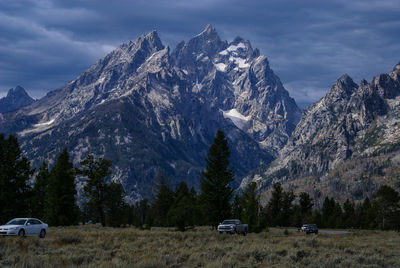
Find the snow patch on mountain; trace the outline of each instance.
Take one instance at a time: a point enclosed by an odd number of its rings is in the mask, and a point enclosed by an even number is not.
[[[55,121],[55,119],[52,119],[46,122],[40,123],[38,123],[33,125],[33,128],[22,131],[18,133],[19,135],[24,136],[29,133],[37,133],[42,132],[52,127],[52,126]]]
[[[251,116],[245,116],[240,113],[235,109],[232,109],[228,111],[222,111],[224,118],[228,118],[229,119],[239,128],[243,130],[243,129],[248,121],[251,119]]]
[[[240,68],[247,68],[251,66],[247,63],[246,59],[241,58],[237,57],[232,57],[232,55],[229,59],[229,61],[233,62]]]
[[[223,72],[225,72],[227,67],[227,65],[223,63],[216,63],[214,64],[217,70]]]

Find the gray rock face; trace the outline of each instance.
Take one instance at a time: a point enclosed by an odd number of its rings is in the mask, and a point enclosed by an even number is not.
[[[211,106],[222,110],[224,116],[231,119],[234,124],[248,134],[273,155],[277,155],[278,150],[284,145],[294,129],[301,116],[301,111],[285,89],[279,79],[270,68],[268,60],[257,49],[253,49],[250,42],[238,37],[230,43],[221,41],[212,26],[208,25],[202,32],[187,43],[180,43],[172,54],[175,64],[195,83],[192,91],[198,93],[201,97],[209,102]],[[199,47],[206,47],[200,50]]]
[[[349,76],[345,75],[338,79],[329,92],[319,101],[305,110],[299,123],[285,146],[281,151],[280,156],[267,168],[254,173],[243,180],[242,187],[252,180],[257,181],[267,189],[276,181],[287,182],[309,177],[324,179],[322,177],[343,163],[350,159],[364,158],[378,155],[382,153],[388,152],[388,148],[396,148],[400,141],[400,118],[399,114],[400,106],[400,65],[396,65],[390,74],[382,74],[372,79],[370,83],[362,79],[360,85],[355,84]]]
[[[13,111],[25,106],[26,106],[34,102],[35,100],[28,95],[24,88],[17,86],[15,89],[11,88],[8,92],[7,96],[2,98],[0,98],[0,113],[3,113]]]
[[[181,43],[170,53],[169,47],[164,47],[155,31],[121,46],[97,62],[73,81],[49,93],[42,99],[28,106],[0,118],[0,132],[17,133],[22,143],[22,148],[36,164],[47,158],[51,163],[64,146],[71,152],[74,163],[79,163],[89,152],[113,160],[113,180],[122,182],[131,200],[150,196],[152,182],[158,172],[162,170],[176,183],[185,180],[191,187],[199,184],[200,172],[205,166],[205,159],[218,127],[226,133],[231,151],[231,160],[236,172],[238,186],[240,177],[259,166],[270,162],[289,137],[300,116],[300,111],[271,69],[265,56],[260,56],[258,50],[253,50],[249,42],[239,38],[230,43],[221,40],[213,27],[208,25],[201,33],[185,43]]]

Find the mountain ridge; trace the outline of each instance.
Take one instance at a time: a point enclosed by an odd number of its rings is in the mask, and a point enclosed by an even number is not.
[[[370,83],[363,79],[358,86],[347,74],[340,77],[333,85],[330,91],[319,101],[312,105],[303,112],[302,118],[287,143],[280,152],[280,156],[269,166],[245,178],[242,184],[243,188],[249,181],[257,181],[264,192],[268,192],[273,183],[280,181],[289,188],[300,190],[306,190],[314,193],[314,198],[318,199],[317,189],[325,187],[326,194],[335,195],[339,198],[353,198],[350,192],[359,192],[356,179],[349,177],[339,170],[345,169],[346,163],[360,161],[360,174],[368,173],[370,178],[375,178],[370,182],[370,189],[363,189],[356,197],[360,199],[371,195],[378,185],[384,183],[395,183],[396,177],[390,176],[390,179],[374,174],[369,174],[367,169],[372,165],[377,165],[390,174],[399,170],[398,160],[393,161],[393,166],[385,166],[385,161],[392,161],[395,152],[400,142],[400,132],[398,128],[400,121],[398,114],[400,107],[400,67],[398,63],[389,74],[382,74],[374,77]],[[334,183],[347,186],[348,191],[333,187]],[[335,178],[332,174],[343,174]],[[313,185],[310,189],[306,184]]]

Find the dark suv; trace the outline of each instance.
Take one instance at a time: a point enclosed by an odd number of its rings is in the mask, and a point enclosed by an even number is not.
[[[318,229],[316,224],[304,224],[300,229],[300,231],[305,232],[307,234],[313,233],[318,234]]]

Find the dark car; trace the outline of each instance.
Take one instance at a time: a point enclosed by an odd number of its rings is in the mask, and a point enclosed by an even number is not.
[[[304,224],[300,229],[301,232],[305,232],[307,234],[313,233],[318,234],[318,229],[316,224]]]

